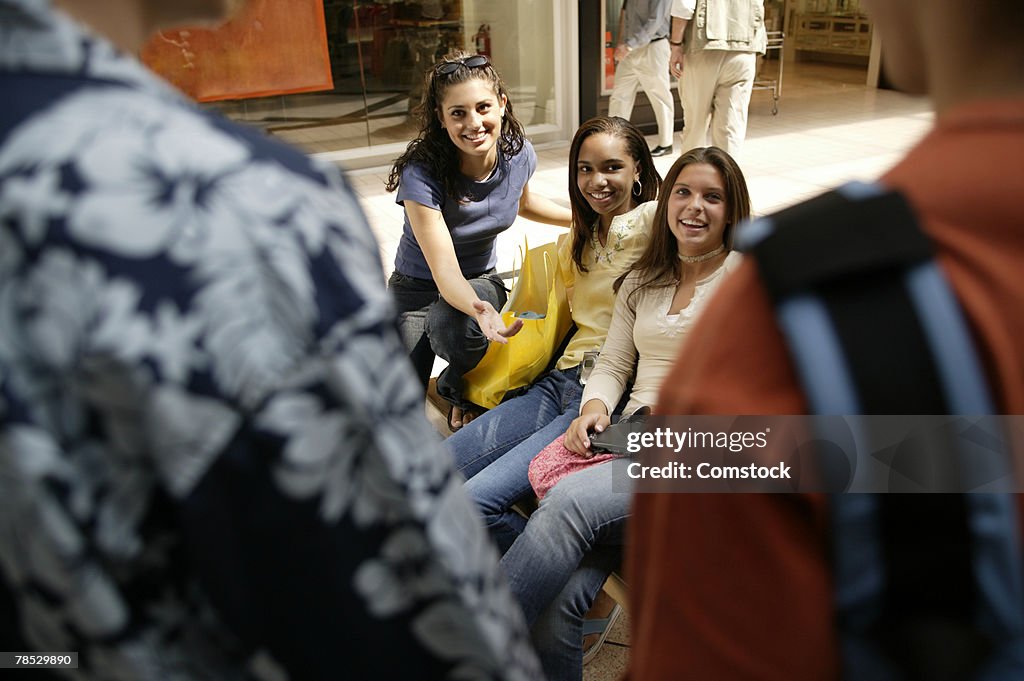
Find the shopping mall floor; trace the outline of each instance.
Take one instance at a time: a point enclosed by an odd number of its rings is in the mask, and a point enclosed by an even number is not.
[[[755,214],[770,213],[846,181],[874,179],[892,165],[927,131],[934,117],[927,102],[891,91],[865,88],[865,71],[859,68],[799,62],[787,65],[777,116],[771,113],[771,92],[755,90],[751,102],[747,140],[740,161],[751,191]],[[402,210],[383,189],[388,167],[353,171],[349,175],[377,237],[385,270],[390,273],[403,222]],[[531,181],[531,189],[567,205],[567,142],[538,149],[539,166]],[[585,681],[617,679],[628,659],[628,616],[620,619],[598,657],[585,669]],[[520,219],[499,238],[499,272],[509,271],[525,235],[532,246],[554,240],[562,230]],[[662,175],[671,166],[674,156],[654,159]],[[428,406],[428,415],[438,428],[443,428],[443,417]],[[676,135],[676,153],[682,152]]]

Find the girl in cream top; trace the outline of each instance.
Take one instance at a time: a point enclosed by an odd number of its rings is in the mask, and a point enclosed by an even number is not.
[[[643,407],[654,407],[661,383],[678,355],[683,340],[725,276],[738,265],[740,256],[731,251],[734,226],[750,215],[749,194],[740,168],[726,152],[714,147],[693,149],[676,160],[662,184],[648,246],[628,274],[619,279],[614,313],[603,349],[581,399],[580,414],[565,431],[564,446],[583,457],[590,457],[590,432],[600,432],[610,424],[610,417],[632,378],[634,385],[624,412],[630,414]]]
[[[534,636],[548,678],[581,678],[583,619],[613,565],[608,550],[621,545],[632,497],[613,476],[613,462],[591,456],[589,433],[605,428],[631,377],[636,376],[626,411],[654,405],[659,387],[671,364],[686,360],[679,350],[703,311],[715,303],[715,291],[739,264],[740,256],[731,252],[733,226],[750,214],[750,199],[742,173],[731,157],[720,149],[708,148],[689,150],[674,163],[660,189],[647,248],[620,282],[605,345],[582,393],[580,414],[543,450],[569,471],[550,488],[501,561],[509,584],[534,632],[564,632],[558,636]],[[585,558],[598,546],[603,550],[584,564]],[[580,457],[581,466],[574,466],[573,454]]]
[[[630,414],[643,407],[653,407],[662,382],[677,358],[683,340],[722,281],[742,260],[737,252],[729,252],[719,267],[695,283],[693,296],[688,305],[676,313],[670,314],[677,281],[663,287],[638,289],[641,279],[640,273],[633,271],[627,276],[619,290],[609,331],[598,362],[585,387],[581,404],[598,399],[610,415],[621,398],[636,368],[635,378],[628,402],[622,413]]]

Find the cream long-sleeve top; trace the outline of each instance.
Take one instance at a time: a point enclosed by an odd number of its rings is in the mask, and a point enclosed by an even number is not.
[[[608,334],[597,363],[584,390],[581,406],[593,399],[601,400],[610,415],[621,398],[636,368],[636,376],[630,397],[623,413],[630,414],[643,407],[654,405],[662,382],[677,358],[682,341],[695,323],[714,292],[728,273],[737,267],[742,258],[736,251],[730,253],[720,267],[696,284],[693,296],[687,306],[675,315],[668,314],[676,289],[675,285],[645,288],[633,295],[641,280],[639,271],[630,273],[618,292]]]

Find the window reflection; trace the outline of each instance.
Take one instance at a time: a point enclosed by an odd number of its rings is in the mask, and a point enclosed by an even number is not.
[[[446,52],[455,48],[489,54],[508,85],[517,114],[528,126],[556,122],[555,70],[555,3],[539,0],[421,0],[417,2],[342,0],[290,0],[287,4],[269,0],[252,0],[248,9],[229,26],[216,32],[184,29],[194,64],[191,76],[202,78],[224,62],[238,59],[238,53],[256,49],[246,57],[268,78],[269,86],[239,94],[227,87],[222,96],[201,96],[178,84],[209,106],[313,152],[334,151],[405,142],[417,136],[410,112],[420,102],[424,71]],[[270,71],[294,75],[299,67],[298,56],[312,54],[319,60],[325,73],[296,84],[279,75],[269,79]],[[295,29],[283,43],[262,44],[271,29],[279,33],[305,16],[301,29]],[[221,56],[215,58],[212,46],[225,30],[232,31]],[[164,69],[151,58],[148,63],[173,81],[172,64]],[[322,12],[314,28],[303,11]],[[222,84],[237,84],[235,76],[227,75]],[[180,33],[163,37],[180,43]]]

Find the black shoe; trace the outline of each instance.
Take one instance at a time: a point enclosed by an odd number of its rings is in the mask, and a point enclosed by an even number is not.
[[[673,152],[673,146],[657,146],[649,151],[653,157],[659,157],[672,154]]]

